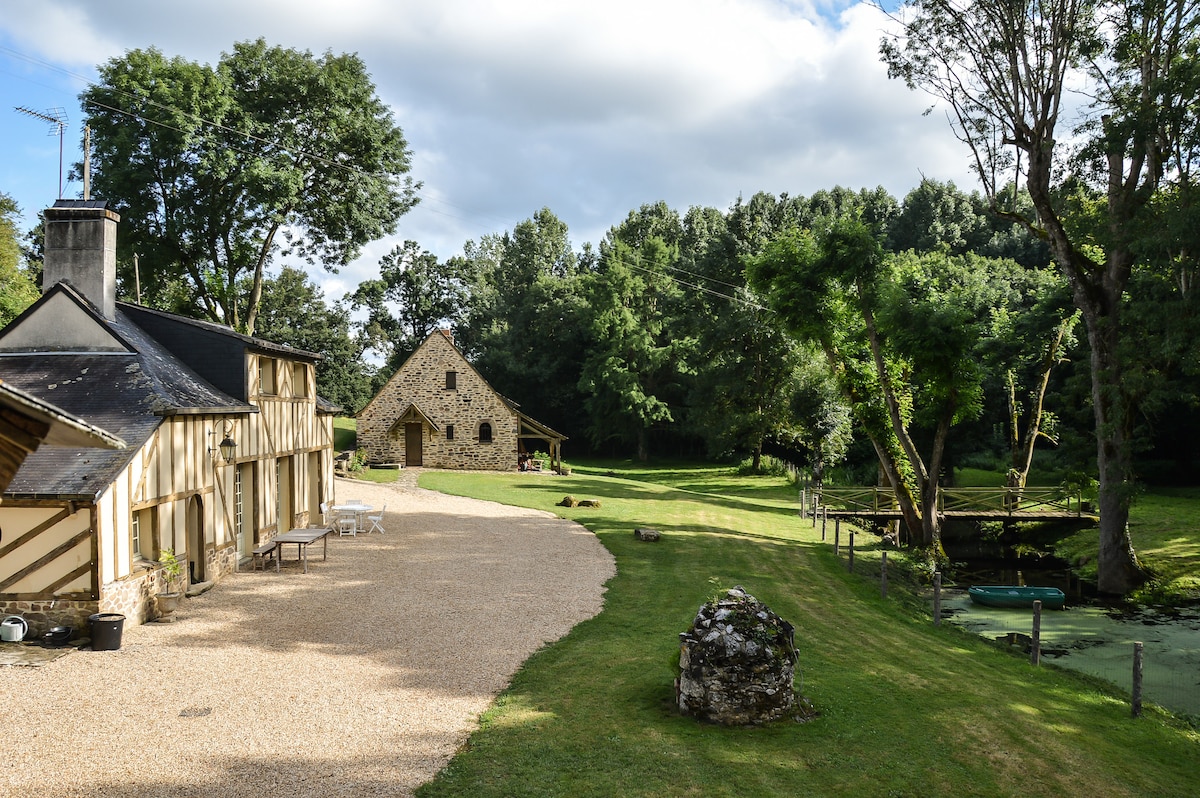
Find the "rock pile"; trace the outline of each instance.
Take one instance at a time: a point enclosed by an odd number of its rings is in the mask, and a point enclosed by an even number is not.
[[[564,497],[561,501],[557,503],[557,506],[570,507],[590,507],[597,508],[601,507],[601,501],[590,499],[577,500],[575,497],[569,495]]]
[[[807,712],[797,712],[797,700],[793,689],[794,673],[798,657],[794,641],[794,627],[748,593],[739,585],[701,607],[690,630],[681,634],[680,675],[676,682],[677,702],[681,713],[724,725],[748,725],[764,723]]]

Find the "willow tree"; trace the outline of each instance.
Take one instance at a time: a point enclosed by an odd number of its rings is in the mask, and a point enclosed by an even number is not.
[[[947,108],[951,125],[972,154],[974,165],[993,208],[1046,240],[1081,313],[1090,347],[1091,395],[1096,429],[1100,519],[1098,588],[1105,593],[1125,594],[1139,583],[1142,575],[1126,528],[1133,493],[1132,434],[1136,409],[1123,388],[1121,308],[1136,260],[1137,243],[1150,223],[1150,204],[1163,189],[1189,194],[1196,161],[1198,13],[1196,0],[910,0],[897,13],[898,31],[880,44],[890,75],[930,93]],[[1063,178],[1099,197],[1091,224],[1075,224],[1070,217],[1078,191],[1063,190]],[[1033,204],[1032,215],[1002,204],[1002,186],[1010,179],[1023,180]],[[1079,105],[1082,124],[1070,129],[1062,119],[1071,104]]]
[[[378,98],[363,62],[355,54],[323,55],[270,46],[261,40],[236,44],[214,67],[165,56],[154,48],[130,51],[100,66],[98,81],[81,94],[86,124],[92,129],[92,192],[122,214],[122,234],[118,243],[126,294],[132,294],[134,253],[140,256],[140,290],[147,303],[220,322],[253,334],[267,266],[284,254],[335,270],[356,258],[364,244],[394,231],[398,218],[415,204],[408,146],[388,107]]]

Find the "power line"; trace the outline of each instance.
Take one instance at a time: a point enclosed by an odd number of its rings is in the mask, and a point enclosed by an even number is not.
[[[92,88],[104,88],[117,95],[168,112],[181,115],[200,125],[217,129],[295,156],[299,155],[330,167],[337,168],[359,176],[376,176],[376,174],[299,148],[286,146],[280,143],[165,104],[112,87],[103,87],[93,80],[0,44],[0,52],[5,52],[19,59],[73,78]],[[758,310],[771,312],[771,309],[749,300],[668,275],[662,274],[677,285]],[[148,117],[141,113],[88,99],[87,103],[115,114],[124,115],[148,124],[185,134],[191,132],[170,123]],[[19,106],[17,110],[48,122],[59,124],[60,146],[60,199],[62,194],[62,130],[65,126],[65,113],[58,109],[63,117],[59,120]],[[674,266],[664,266],[665,269],[722,285],[737,291],[744,287]],[[429,211],[474,225],[476,220],[426,206]],[[426,195],[415,189],[411,193],[422,200],[457,208],[455,204]],[[628,267],[650,274],[660,273],[637,264],[618,260]],[[246,155],[254,155],[253,151],[225,142],[223,146]]]
[[[682,287],[690,288],[728,301],[758,310],[773,313],[772,309],[741,297],[723,293],[703,286],[688,282],[645,266],[620,259],[613,259],[618,263],[632,269],[651,275],[659,275]],[[740,291],[743,287],[725,283],[725,284]],[[675,270],[669,266],[665,268]]]
[[[192,113],[123,91],[114,87],[103,87],[117,95],[173,113],[177,113],[205,126],[214,128],[270,147],[274,147],[359,176],[376,176],[376,173],[366,171],[349,164],[333,161],[323,156],[296,147],[286,147],[278,142],[237,129]],[[67,76],[89,87],[102,88],[96,81],[0,44],[0,51],[45,69]],[[465,210],[451,202],[421,192],[418,185],[411,193],[422,201],[429,212],[472,224],[478,223],[478,217],[472,218],[430,206],[440,205],[454,209]],[[145,123],[159,126],[182,133],[189,132],[163,121],[150,118],[138,112],[112,106],[89,99],[91,104],[113,113],[121,114]],[[245,154],[253,154],[248,150],[226,143],[231,150]],[[494,216],[493,220],[503,225],[507,223]]]

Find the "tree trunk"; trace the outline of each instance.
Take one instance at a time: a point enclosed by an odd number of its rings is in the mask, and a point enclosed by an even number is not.
[[[1143,578],[1128,532],[1128,522],[1132,497],[1133,477],[1130,450],[1130,410],[1121,395],[1121,371],[1117,353],[1117,325],[1113,319],[1100,318],[1085,312],[1084,316],[1091,348],[1092,394],[1097,434],[1097,463],[1099,475],[1098,499],[1100,515],[1098,569],[1098,590],[1103,593],[1124,595],[1142,582]]]
[[[1059,351],[1064,337],[1071,323],[1069,318],[1061,323],[1050,340],[1040,365],[1038,384],[1031,398],[1032,405],[1029,411],[1026,431],[1023,440],[1020,431],[1020,416],[1017,402],[1015,377],[1012,371],[1007,373],[1010,455],[1010,464],[1006,484],[1008,488],[1021,489],[1026,486],[1037,442],[1043,436],[1042,423],[1045,413],[1045,396],[1048,390],[1051,372],[1060,361]]]
[[[1075,305],[1082,313],[1090,347],[1091,387],[1096,429],[1100,521],[1098,565],[1098,589],[1104,593],[1124,595],[1143,580],[1127,530],[1133,480],[1130,445],[1132,410],[1123,396],[1122,371],[1118,349],[1121,302],[1135,259],[1122,234],[1132,214],[1121,186],[1123,158],[1115,154],[1110,157],[1109,224],[1114,240],[1109,246],[1105,263],[1096,263],[1075,247],[1055,211],[1050,189],[1052,142],[1044,151],[1030,150],[1028,189],[1044,225],[1050,247],[1071,288]]]

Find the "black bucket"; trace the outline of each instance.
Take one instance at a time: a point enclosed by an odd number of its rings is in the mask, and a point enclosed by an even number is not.
[[[116,650],[120,648],[123,626],[125,615],[114,613],[99,613],[88,616],[91,629],[91,646],[93,650]]]

